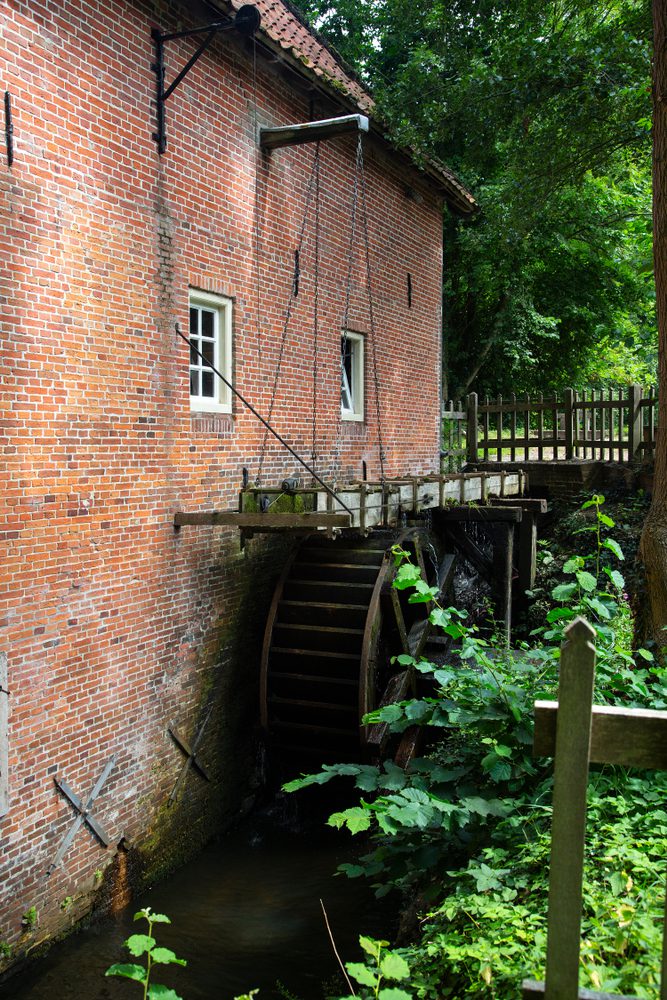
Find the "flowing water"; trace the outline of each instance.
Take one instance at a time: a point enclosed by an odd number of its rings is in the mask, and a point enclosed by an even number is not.
[[[388,933],[377,903],[367,885],[334,874],[339,863],[352,857],[349,836],[330,830],[319,822],[304,833],[278,824],[267,814],[212,845],[170,879],[137,899],[115,918],[101,922],[53,947],[34,967],[0,986],[0,1000],[127,1000],[142,995],[137,983],[102,977],[111,963],[130,960],[121,945],[125,938],[147,926],[132,923],[132,914],[144,905],[169,915],[173,925],[156,925],[157,940],[188,960],[188,968],[159,966],[154,980],[173,987],[184,1000],[227,1000],[254,987],[261,988],[257,1000],[293,999],[323,1000],[323,982],[336,978],[337,968],[319,900],[323,900],[338,950],[344,960],[361,961],[358,933],[377,935]],[[341,983],[331,993],[340,995]]]

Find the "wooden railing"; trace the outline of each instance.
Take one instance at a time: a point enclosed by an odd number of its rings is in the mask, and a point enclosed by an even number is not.
[[[580,391],[566,389],[561,397],[526,396],[480,400],[474,392],[463,401],[450,401],[445,404],[442,415],[442,455],[443,471],[455,471],[463,462],[492,461],[496,462],[555,461],[582,459],[627,463],[654,455],[657,414],[657,398],[654,388],[646,391],[639,385],[616,389]]]
[[[667,712],[593,705],[595,665],[594,630],[584,619],[578,618],[567,627],[560,660],[558,702],[535,702],[534,755],[554,757],[554,781],[545,982],[525,980],[522,987],[523,1000],[541,997],[545,1000],[633,1000],[637,999],[579,988],[581,924],[588,774],[591,763],[660,770],[667,770]],[[667,1000],[667,939],[663,936],[663,949],[660,1000]]]

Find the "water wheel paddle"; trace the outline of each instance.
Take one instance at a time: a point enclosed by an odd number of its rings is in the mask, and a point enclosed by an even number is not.
[[[397,680],[403,669],[390,663],[393,655],[408,650],[418,656],[429,634],[427,604],[408,604],[407,593],[391,588],[396,569],[390,546],[398,543],[408,551],[430,583],[442,584],[442,565],[451,566],[451,556],[439,565],[433,538],[425,528],[410,528],[403,532],[376,531],[367,538],[344,536],[332,541],[317,533],[307,537],[293,553],[276,587],[265,630],[261,668],[261,720],[271,747],[282,753],[318,758],[322,761],[352,759],[372,753],[374,727],[362,726],[362,717],[380,704],[387,690],[396,692],[393,701],[410,695],[408,679]]]

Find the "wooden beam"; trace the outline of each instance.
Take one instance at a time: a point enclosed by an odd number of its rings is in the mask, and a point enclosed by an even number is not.
[[[517,506],[465,506],[447,506],[438,511],[438,517],[445,521],[476,522],[490,523],[494,522],[517,523],[522,520],[523,510]]]
[[[336,527],[341,528],[350,527],[350,516],[346,514],[329,514],[321,512],[289,513],[247,513],[232,511],[202,511],[200,512],[177,512],[174,517],[175,528],[187,525],[230,526],[255,530],[303,527],[311,529]]]
[[[544,498],[528,498],[515,496],[513,497],[489,497],[489,505],[503,507],[509,506],[512,507],[519,507],[525,511],[529,511],[535,514],[545,514],[547,511],[547,500]]]
[[[590,759],[592,763],[618,764],[628,767],[667,769],[667,712],[643,709],[624,709],[614,706],[593,706]],[[533,751],[535,756],[553,756],[558,712],[558,702],[538,701],[535,705],[535,729]]]
[[[369,132],[369,120],[365,115],[355,114],[330,119],[278,127],[267,127],[261,126],[259,131],[260,145],[263,150],[270,150],[286,146],[308,143],[322,140],[353,132]]]

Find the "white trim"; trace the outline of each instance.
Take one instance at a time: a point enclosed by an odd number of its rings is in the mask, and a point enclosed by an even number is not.
[[[188,330],[190,330],[190,308],[198,308],[212,312],[214,316],[214,348],[213,365],[232,383],[232,299],[191,288],[189,292],[188,311]],[[206,397],[200,394],[190,394],[190,412],[219,413],[232,413],[232,393],[222,380],[214,375],[214,385],[215,397]],[[201,372],[201,367],[192,366],[189,358],[188,369],[188,387],[190,383],[190,371]]]
[[[363,422],[364,415],[364,337],[360,334],[349,331],[345,331],[341,336],[341,420]],[[351,365],[352,383],[349,387],[352,404],[351,410],[343,407],[343,399],[342,343],[345,338],[351,349]]]

